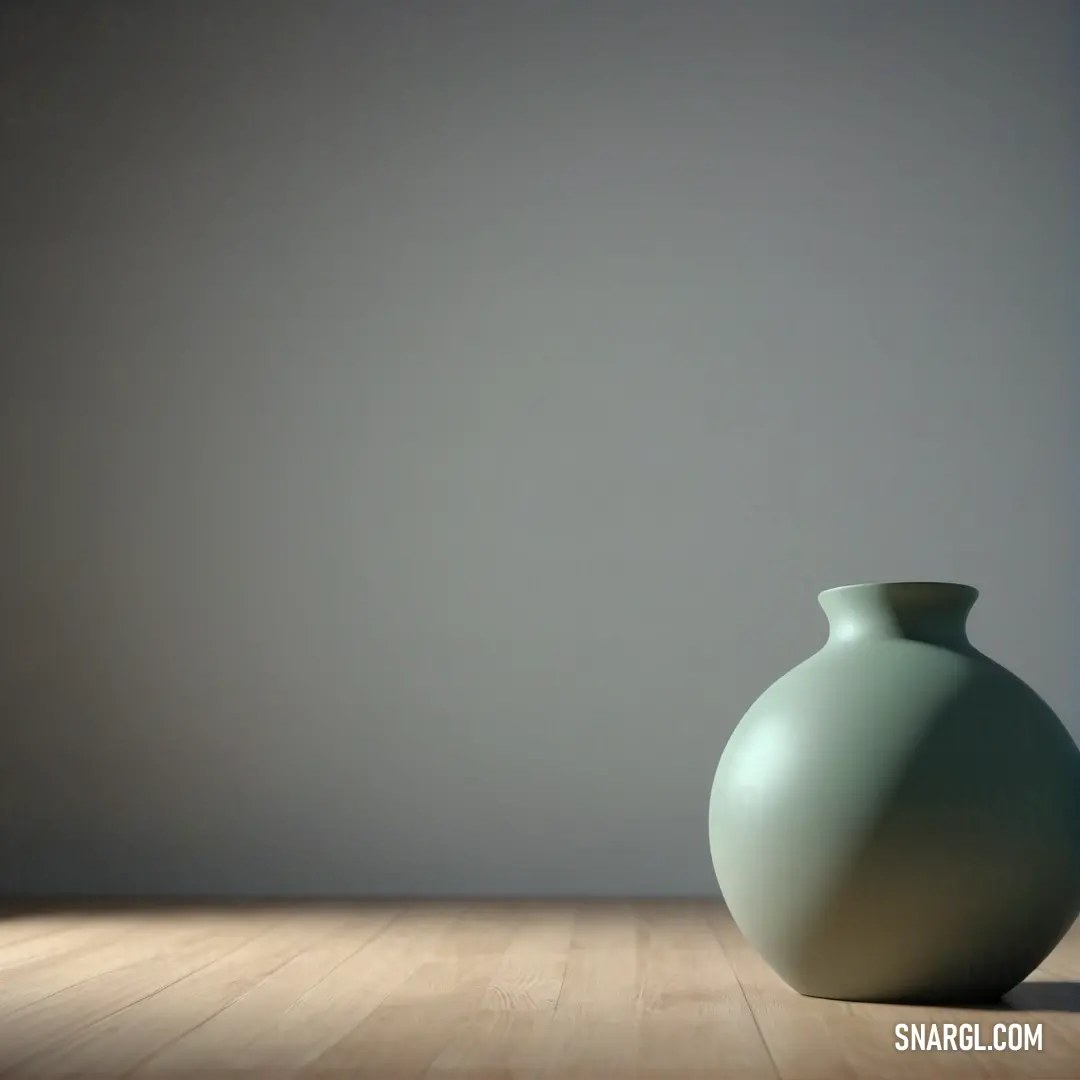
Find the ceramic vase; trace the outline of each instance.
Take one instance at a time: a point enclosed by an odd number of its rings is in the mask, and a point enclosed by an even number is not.
[[[826,645],[767,689],[738,724],[719,760],[709,804],[709,836],[715,872],[730,914],[748,941],[792,988],[806,995],[847,1000],[939,1003],[996,1000],[1030,974],[1056,946],[1080,912],[1080,751],[1063,724],[1031,688],[969,643],[965,623],[979,592],[973,587],[952,583],[904,582],[855,585],[826,590],[818,599],[830,625]]]

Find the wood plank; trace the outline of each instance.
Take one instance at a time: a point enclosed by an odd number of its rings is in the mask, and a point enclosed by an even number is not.
[[[539,1076],[552,1057],[550,1025],[562,987],[573,934],[576,906],[565,903],[526,906],[521,912],[512,937],[485,990],[476,1013],[459,1026],[433,1061],[427,1076],[504,1076],[517,1078]]]
[[[429,1069],[423,1074],[426,1080],[460,1080],[464,1077],[504,1077],[508,1080],[531,1080],[552,1075],[550,1071],[556,1060],[558,1048],[553,1035],[553,1012],[540,1011],[479,1010],[462,1024],[432,1061]]]
[[[555,1012],[560,1022],[583,1019],[622,1024],[638,1013],[643,970],[639,946],[640,925],[634,906],[627,903],[593,903],[583,905],[576,914],[571,944],[561,993]]]
[[[644,967],[640,1003],[641,1016],[637,1038],[637,1069],[649,1071],[675,1070],[682,1074],[705,1074],[717,1077],[776,1078],[777,1072],[767,1048],[753,1020],[747,997],[702,908],[692,904],[642,905],[639,914],[642,926]]]
[[[107,928],[91,920],[81,920],[58,927],[54,932],[43,935],[35,935],[0,946],[0,978],[5,979],[15,972],[41,962],[52,962],[60,957],[82,953],[97,947],[101,942],[104,934],[115,934],[115,928]]]
[[[398,913],[389,926],[295,1000],[274,1026],[268,1027],[240,1051],[232,1054],[231,1063],[237,1069],[251,1070],[260,1076],[270,1072],[292,1072],[309,1069],[325,1054],[353,1032],[359,1023],[376,1009],[388,995],[422,964],[462,915],[461,908],[432,904],[399,905]],[[157,1073],[152,1059],[144,1071]]]
[[[78,926],[85,923],[85,918],[81,916],[61,915],[54,913],[24,913],[9,915],[0,919],[0,955],[7,946],[53,935],[62,929]]]
[[[118,926],[114,921],[100,927],[95,946],[23,967],[3,974],[0,1001],[0,1021],[28,1006],[91,980],[100,988],[103,975],[168,956],[184,946],[210,942],[219,937],[222,930],[204,922],[194,923],[178,920],[163,924],[159,921],[133,920],[129,926]]]
[[[355,1029],[312,1063],[316,1069],[347,1069],[352,1076],[388,1078],[423,1077],[462,1026],[474,1018],[515,932],[517,919],[504,906],[470,905],[448,933],[436,941],[429,954]]]
[[[149,960],[71,985],[0,1020],[0,1072],[18,1067],[22,1071],[32,1070],[35,1061],[50,1049],[76,1038],[79,1032],[104,1018],[121,1015],[125,1009],[191,974],[216,962],[267,930],[258,920],[231,920],[209,938],[181,945]]]
[[[548,1032],[547,1049],[543,1065],[546,1071],[569,1077],[598,1075],[630,1076],[637,1065],[637,1028],[644,973],[641,951],[641,926],[634,905],[626,903],[597,903],[583,905],[577,913],[562,991]]]
[[[276,915],[253,940],[250,930],[240,932],[248,938],[222,952],[220,945],[206,946],[210,954],[194,955],[195,968],[183,971],[166,983],[87,1023],[85,1015],[79,1018],[78,1029],[25,1059],[20,1067],[26,1071],[84,1073],[93,1072],[124,1073],[137,1067],[140,1063],[244,993],[329,930],[324,917],[294,917],[288,920]]]
[[[526,908],[480,1002],[481,1011],[519,1011],[553,1013],[563,985],[574,926],[574,908],[566,903]]]
[[[356,955],[390,925],[397,913],[395,909],[384,905],[370,908],[353,915],[267,976],[250,990],[149,1058],[140,1067],[142,1072],[201,1072],[212,1069],[241,1067],[245,1061],[245,1051],[270,1031],[278,1029],[293,1006],[348,960]]]
[[[1040,1080],[1076,1080],[1080,1073],[1080,1027],[1076,1017],[1047,1013],[1027,1013],[1005,1009],[958,1009],[852,1003],[806,998],[787,987],[743,939],[727,912],[717,905],[708,917],[746,993],[756,1023],[783,1080],[919,1080],[925,1078],[1007,1080],[1036,1077]],[[1043,1024],[1043,1049],[1016,1052],[940,1051],[899,1051],[896,1046],[896,1024],[979,1024],[981,1042],[989,1045],[995,1023]]]

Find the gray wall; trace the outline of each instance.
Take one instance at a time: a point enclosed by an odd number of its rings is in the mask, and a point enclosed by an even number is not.
[[[0,15],[0,366],[0,888],[10,892],[712,894],[705,809],[714,766],[735,721],[764,687],[823,640],[820,588],[866,579],[956,578],[984,589],[970,626],[977,643],[1036,686],[1077,732],[1075,665],[1077,389],[1074,5],[1051,0],[896,2],[258,2],[52,3],[5,4]]]

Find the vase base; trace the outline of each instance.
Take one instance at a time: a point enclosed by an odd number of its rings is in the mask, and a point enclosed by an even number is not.
[[[874,1004],[917,1007],[943,1007],[992,1009],[1006,1006],[1003,999],[1011,987],[1003,991],[980,992],[938,993],[928,991],[919,993],[898,995],[884,994],[880,995],[870,994],[848,995],[833,993],[795,990],[800,996],[814,999],[840,1001],[856,1004]]]

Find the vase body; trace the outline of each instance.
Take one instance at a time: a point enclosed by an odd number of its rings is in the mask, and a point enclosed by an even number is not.
[[[740,721],[721,757],[710,796],[709,831],[714,870],[731,915],[748,941],[793,989],[810,996],[868,1001],[951,1002],[996,999],[1029,975],[1055,947],[1080,912],[1080,751],[1059,719],[1029,686],[969,644],[964,624],[978,591],[952,583],[905,583],[846,586],[822,593],[819,600],[829,620],[829,639],[822,649],[770,686]]]

